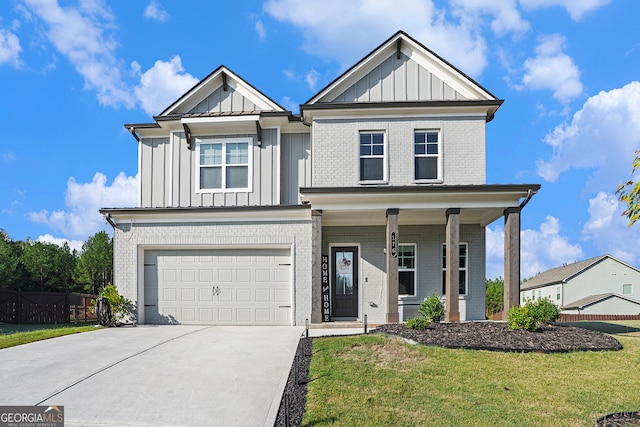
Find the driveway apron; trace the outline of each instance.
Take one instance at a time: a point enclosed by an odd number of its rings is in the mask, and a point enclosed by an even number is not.
[[[147,326],[114,328],[63,337],[0,350],[0,405],[53,405],[64,406],[66,426],[273,426],[280,400],[302,331],[302,327],[220,326],[181,326]]]

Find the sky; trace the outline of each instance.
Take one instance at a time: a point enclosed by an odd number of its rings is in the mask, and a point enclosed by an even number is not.
[[[640,268],[640,223],[630,228],[615,193],[617,185],[630,179],[634,151],[640,149],[640,34],[637,30],[640,2],[633,0],[314,0],[219,1],[215,0],[141,0],[119,1],[87,0],[1,0],[0,7],[0,227],[15,240],[32,239],[80,248],[86,239],[100,230],[112,232],[97,210],[102,207],[135,207],[137,202],[137,142],[124,128],[123,123],[147,123],[217,66],[224,65],[291,112],[399,30],[403,30],[457,67],[505,102],[487,127],[487,184],[539,183],[543,186],[522,211],[522,278],[562,265],[607,253]],[[487,277],[503,276],[503,220],[487,226]]]

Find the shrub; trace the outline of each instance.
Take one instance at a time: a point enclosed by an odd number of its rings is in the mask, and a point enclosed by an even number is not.
[[[411,318],[407,319],[406,323],[406,327],[412,329],[420,330],[424,330],[428,327],[429,323],[426,319],[418,317],[414,317],[416,318]]]
[[[98,315],[100,323],[106,326],[112,326],[124,323],[123,320],[132,316],[133,306],[132,302],[123,296],[119,294],[116,287],[110,283],[102,289],[99,300],[106,300],[109,313],[98,313],[97,308],[97,300],[92,300],[92,311]],[[104,320],[100,318],[104,315]]]
[[[428,322],[439,322],[444,314],[444,306],[439,296],[435,292],[432,295],[424,299],[420,305],[418,312]]]
[[[507,323],[509,328],[513,330],[521,330],[534,331],[538,330],[540,326],[544,325],[556,320],[559,316],[559,308],[548,299],[540,299],[534,302],[528,300],[524,306],[515,306],[510,309],[507,316]]]

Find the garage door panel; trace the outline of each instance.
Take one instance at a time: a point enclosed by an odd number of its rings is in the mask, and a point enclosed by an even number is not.
[[[264,249],[239,249],[235,250],[197,250],[145,251],[145,323],[236,324],[242,325],[255,324],[290,324],[291,314],[290,258],[288,250]]]

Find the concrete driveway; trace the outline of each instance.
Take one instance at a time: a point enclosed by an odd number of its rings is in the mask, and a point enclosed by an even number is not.
[[[268,327],[182,326],[145,326],[114,328],[63,337],[0,350],[0,405],[64,405],[65,426],[256,426],[273,426],[281,397],[303,327]]]

